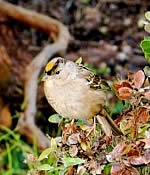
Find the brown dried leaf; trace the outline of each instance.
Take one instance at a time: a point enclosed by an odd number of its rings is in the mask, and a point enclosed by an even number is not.
[[[127,87],[132,89],[132,87],[128,81],[123,81],[119,84],[114,84],[113,87],[117,90],[118,90],[122,87]]]
[[[125,81],[124,80],[121,84],[122,87],[127,87],[131,89],[132,89],[132,87],[129,82]]]
[[[101,167],[95,160],[91,160],[89,163],[89,167],[90,173],[94,175],[99,174],[101,174],[103,169],[104,169],[104,166],[101,165]]]
[[[9,108],[9,106],[7,105],[5,105],[0,112],[0,124],[4,126],[9,127],[12,125],[12,119],[11,114]]]
[[[38,158],[33,154],[29,153],[28,155],[27,153],[27,161],[30,162],[34,162],[34,163],[38,161]]]
[[[150,151],[148,150],[146,150],[144,154],[144,156],[132,156],[128,158],[128,161],[133,165],[139,165],[146,164],[150,163]]]
[[[66,175],[74,175],[75,168],[71,167],[69,167],[67,172]]]
[[[150,149],[150,138],[146,138],[142,140],[145,144],[144,147],[144,149]]]
[[[113,159],[114,159],[121,156],[123,154],[127,147],[127,145],[123,142],[124,143],[119,143],[113,150],[110,154],[112,158]]]
[[[69,149],[69,153],[71,157],[75,157],[77,155],[78,151],[78,149],[76,145],[72,145]]]
[[[145,163],[145,158],[142,156],[131,156],[127,158],[129,159],[128,160],[130,164],[135,165],[140,165]]]
[[[149,100],[150,100],[150,91],[144,93],[144,97]]]
[[[132,89],[128,87],[121,87],[118,91],[118,95],[121,100],[124,100],[130,98],[132,95]]]
[[[118,162],[117,162],[113,164],[111,170],[111,175],[117,175],[121,173],[123,171],[124,167]]]
[[[121,84],[114,84],[113,87],[115,90],[119,90],[122,86]]]
[[[144,108],[140,108],[139,118],[139,122],[144,123],[146,123],[149,119],[149,114],[148,110]]]
[[[144,154],[145,161],[145,165],[146,164],[150,163],[150,150],[146,150]]]
[[[128,152],[128,156],[130,157],[131,156],[139,156],[140,154],[138,150],[132,149]]]
[[[128,72],[128,79],[131,80],[133,79],[133,72]]]
[[[132,175],[140,175],[136,168],[132,167],[126,167],[127,170],[126,171],[123,175],[129,175],[129,174]],[[125,174],[125,173],[126,173],[127,174]]]
[[[84,141],[86,142],[81,142],[80,144],[82,149],[85,151],[88,149],[90,149],[90,142],[88,141]]]
[[[134,80],[133,80],[135,87],[139,89],[140,88],[141,88],[144,83],[145,79],[145,75],[143,71],[141,70],[140,70],[137,72],[136,73],[134,77]]]
[[[111,175],[120,175],[118,174],[125,175],[139,175],[139,173],[135,168],[130,166],[122,165],[118,162],[117,162],[113,164],[111,170]]]
[[[79,133],[75,133],[71,134],[68,138],[67,143],[69,145],[77,144],[79,141]]]
[[[77,175],[83,175],[86,171],[87,170],[83,167],[85,166],[78,166],[77,171]]]

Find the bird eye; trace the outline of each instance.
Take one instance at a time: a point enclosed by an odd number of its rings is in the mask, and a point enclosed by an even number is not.
[[[49,71],[45,73],[48,75],[51,75],[51,71]]]
[[[57,71],[56,74],[59,74],[60,72],[61,71]]]

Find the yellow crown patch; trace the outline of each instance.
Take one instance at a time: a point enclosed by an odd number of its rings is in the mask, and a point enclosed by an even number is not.
[[[52,60],[46,65],[45,70],[47,72],[51,71],[55,65],[57,61],[58,60]]]

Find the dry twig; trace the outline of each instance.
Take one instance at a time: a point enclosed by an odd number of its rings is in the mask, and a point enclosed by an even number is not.
[[[50,57],[59,51],[63,51],[66,50],[68,44],[70,39],[70,35],[66,27],[62,24],[56,20],[53,19],[49,17],[30,10],[25,9],[8,3],[2,0],[0,0],[0,13],[4,15],[19,21],[27,24],[33,27],[36,27],[41,29],[45,31],[53,38],[54,42],[53,44],[49,44],[35,57],[31,63],[27,66],[25,74],[25,87],[24,98],[27,102],[27,104],[24,113],[20,119],[18,123],[18,127],[17,127],[20,133],[24,135],[28,138],[32,140],[35,137],[37,141],[39,148],[44,148],[48,146],[49,145],[49,141],[47,138],[42,132],[35,124],[36,105],[37,93],[37,80],[42,68],[44,67]]]

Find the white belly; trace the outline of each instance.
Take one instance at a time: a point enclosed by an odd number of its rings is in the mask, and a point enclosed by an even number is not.
[[[87,82],[83,79],[77,79],[67,82],[67,79],[66,81],[61,83],[57,79],[55,80],[50,80],[45,82],[44,85],[44,89],[46,97],[49,103],[55,110],[58,113],[64,117],[66,117],[78,119],[85,119],[90,118],[97,114],[101,109],[101,106],[103,106],[105,102],[105,96],[104,92],[96,90],[91,89],[86,83]]]

